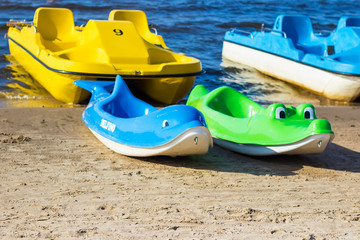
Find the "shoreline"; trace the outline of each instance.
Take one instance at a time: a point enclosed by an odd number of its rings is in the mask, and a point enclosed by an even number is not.
[[[360,201],[359,197],[360,187],[360,106],[316,106],[317,117],[329,120],[335,133],[335,139],[322,154],[289,156],[252,157],[234,153],[215,145],[208,154],[202,156],[133,158],[116,154],[99,142],[82,122],[81,115],[85,107],[67,108],[0,108],[0,161],[1,165],[0,184],[1,204],[0,234],[2,238],[103,239],[301,239],[357,239],[360,234]]]

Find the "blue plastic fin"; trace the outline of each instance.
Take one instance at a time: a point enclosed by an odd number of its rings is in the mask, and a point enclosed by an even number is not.
[[[110,97],[109,96],[109,101],[116,102],[117,102],[118,106],[121,106],[122,109],[126,109],[126,111],[129,117],[135,117],[145,115],[158,109],[149,104],[141,100],[134,96],[128,87],[126,83],[122,78],[120,75],[117,75],[115,82],[115,87],[114,85],[113,91]]]
[[[123,98],[126,96],[126,97],[135,98],[134,96],[123,79],[120,75],[117,75],[115,81],[115,86],[114,84],[112,95]]]

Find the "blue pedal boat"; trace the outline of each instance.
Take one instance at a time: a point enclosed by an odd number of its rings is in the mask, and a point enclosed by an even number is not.
[[[159,109],[133,96],[123,79],[118,75],[116,78],[115,83],[110,81],[74,81],[74,84],[91,92],[92,96],[82,116],[83,121],[95,136],[105,145],[112,150],[123,155],[138,157],[145,157],[159,155],[178,156],[207,153],[209,148],[213,145],[212,138],[207,128],[203,115],[196,109],[192,107],[183,105],[174,105]]]
[[[309,17],[301,15],[281,15],[276,18],[273,28],[265,28],[263,27],[259,30],[244,27],[232,29],[225,33],[223,44],[223,58],[234,62],[243,64],[254,68],[266,74],[299,86],[330,99],[345,101],[352,101],[359,97],[360,93],[360,17],[341,17],[335,30],[329,34],[318,34],[314,33],[311,21]]]

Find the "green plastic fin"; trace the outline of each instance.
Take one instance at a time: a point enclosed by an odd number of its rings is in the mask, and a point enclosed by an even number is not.
[[[194,87],[194,88],[191,92],[189,96],[186,104],[189,105],[193,106],[197,100],[198,100],[202,97],[209,93],[209,92],[205,87],[204,85],[198,85]]]

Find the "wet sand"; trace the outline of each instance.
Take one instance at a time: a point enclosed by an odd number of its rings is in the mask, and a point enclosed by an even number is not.
[[[216,146],[207,155],[175,158],[165,157],[141,158],[131,158],[114,153],[103,145],[94,137],[81,120],[82,108],[0,108],[0,239],[26,238],[30,239],[221,239],[360,239],[360,107],[317,107],[317,117],[329,119],[336,136],[334,140],[321,155],[261,157],[250,157],[234,153]]]

